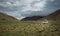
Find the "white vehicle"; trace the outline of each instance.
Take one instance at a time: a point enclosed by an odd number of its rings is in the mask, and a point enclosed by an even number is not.
[[[48,24],[48,20],[46,19],[45,19],[41,22],[44,24]]]

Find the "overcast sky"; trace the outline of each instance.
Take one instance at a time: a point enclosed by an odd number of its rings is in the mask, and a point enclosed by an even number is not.
[[[60,0],[0,0],[0,12],[7,13],[9,15],[14,17],[18,19],[21,19],[25,17],[32,16],[45,16],[51,13],[52,13],[57,10],[60,9]]]

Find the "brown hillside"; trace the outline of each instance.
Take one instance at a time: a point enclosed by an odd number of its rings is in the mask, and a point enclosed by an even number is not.
[[[54,19],[54,20],[58,19],[59,21],[60,17],[60,9],[51,14],[45,17],[47,19]]]
[[[0,13],[0,19],[5,20],[11,20],[16,19],[14,17],[6,15],[5,13]]]

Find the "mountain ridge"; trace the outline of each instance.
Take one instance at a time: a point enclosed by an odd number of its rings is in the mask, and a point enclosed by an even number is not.
[[[0,18],[4,20],[4,19],[9,20],[9,19],[13,20],[17,20],[17,19],[4,13],[1,13],[0,11]]]
[[[46,16],[33,16],[24,18],[20,21],[26,21],[35,20],[33,21],[40,20],[46,19],[51,20],[59,20],[60,16],[60,9]]]
[[[33,21],[34,20],[35,21],[40,19],[44,17],[45,16],[30,16],[32,17],[27,17],[22,19],[21,21]]]
[[[60,18],[60,9],[56,11],[51,14],[47,15],[49,16],[43,17],[46,19],[55,20],[59,20]]]

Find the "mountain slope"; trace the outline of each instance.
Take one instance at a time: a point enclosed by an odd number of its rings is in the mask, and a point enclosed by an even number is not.
[[[17,20],[17,19],[11,16],[9,16],[4,13],[0,13],[0,19],[5,20]]]
[[[56,11],[49,15],[45,17],[46,19],[55,20],[59,20],[60,18],[60,9]]]

